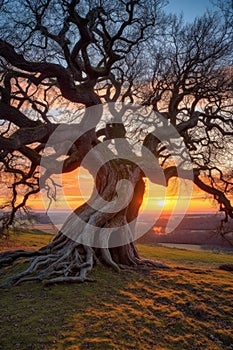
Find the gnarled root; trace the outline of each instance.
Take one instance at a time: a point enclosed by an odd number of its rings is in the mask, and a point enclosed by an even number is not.
[[[19,251],[13,255],[9,252],[9,258],[7,257],[7,253],[3,253],[0,257],[0,261],[4,265],[22,257],[35,256],[31,261],[28,268],[4,282],[1,286],[6,287],[28,281],[36,280],[45,281],[47,285],[50,284],[70,282],[78,282],[91,281],[87,276],[88,272],[90,272],[93,267],[95,256],[93,249],[76,243],[64,237],[62,244],[60,239],[57,239],[55,244],[51,244],[36,252],[31,252]]]
[[[28,281],[43,281],[46,286],[55,284],[68,283],[73,283],[92,282],[95,281],[87,276],[93,268],[96,262],[100,262],[112,268],[118,272],[122,270],[127,271],[139,271],[143,269],[168,268],[167,265],[150,260],[145,259],[143,260],[139,258],[136,249],[132,243],[124,246],[112,248],[102,248],[94,249],[76,242],[62,235],[58,235],[52,243],[36,252],[29,252],[21,251],[4,253],[0,254],[0,262],[4,265],[11,263],[18,258],[33,257],[30,262],[29,267],[1,284],[1,287],[8,287]]]

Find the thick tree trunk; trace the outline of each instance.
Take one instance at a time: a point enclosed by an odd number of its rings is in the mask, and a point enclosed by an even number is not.
[[[7,281],[4,285],[7,286],[31,280],[45,280],[45,284],[50,284],[66,282],[77,282],[92,281],[87,276],[97,261],[111,267],[117,271],[128,268],[134,269],[142,265],[148,265],[158,267],[167,267],[165,265],[151,261],[140,259],[133,241],[138,237],[134,237],[134,222],[137,217],[143,198],[145,187],[141,171],[137,166],[120,159],[109,162],[100,168],[96,178],[96,189],[89,201],[74,211],[65,222],[61,230],[50,244],[35,252],[28,252],[27,256],[34,256],[29,266],[26,270]],[[25,256],[25,252],[14,252],[0,254],[0,264],[3,265]]]

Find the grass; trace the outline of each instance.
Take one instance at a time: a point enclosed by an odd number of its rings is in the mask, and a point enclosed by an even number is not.
[[[25,232],[18,231],[18,232],[11,233],[9,239],[5,240],[0,240],[0,251],[4,251],[20,249],[30,250],[34,250],[38,249],[52,240],[53,236],[54,235],[44,233],[43,231],[38,230],[34,229],[36,230],[31,230],[25,233]]]
[[[46,289],[42,284],[29,282],[9,289],[0,291],[1,308],[0,331],[0,349],[8,350],[67,350],[89,349],[144,350],[150,349],[162,350],[169,349],[190,350],[195,349],[206,350],[233,349],[233,282],[232,273],[223,271],[217,269],[218,264],[226,262],[233,262],[233,256],[229,254],[218,254],[203,252],[195,252],[162,247],[144,246],[140,244],[139,249],[141,255],[168,263],[174,269],[168,270],[157,270],[149,274],[124,273],[119,274],[97,265],[91,276],[98,281],[90,284],[54,286]],[[18,245],[22,242],[31,249],[30,244],[37,248],[43,243],[51,239],[49,235],[43,236],[33,233],[14,237],[14,243]],[[3,270],[1,277],[3,279],[25,267],[26,262],[22,262]]]
[[[233,254],[214,253],[209,251],[190,251],[183,249],[169,248],[160,246],[156,246],[150,245],[138,245],[138,248],[140,255],[148,257],[152,259],[160,260],[161,261],[167,263],[187,265],[200,266],[207,266],[216,267],[221,264],[226,263],[233,263]]]

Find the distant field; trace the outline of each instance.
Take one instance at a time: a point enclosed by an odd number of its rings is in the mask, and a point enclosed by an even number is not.
[[[12,288],[8,290],[0,290],[1,309],[0,328],[0,349],[7,350],[76,350],[80,349],[155,350],[175,349],[180,350],[210,350],[233,349],[233,273],[218,270],[219,263],[233,262],[233,256],[229,254],[218,254],[144,245],[139,245],[138,249],[142,256],[165,262],[170,266],[171,270],[156,270],[150,273],[124,273],[118,274],[101,266],[96,267],[92,274],[97,282],[91,284],[86,283],[82,285],[63,285],[46,288],[40,283],[29,282]],[[50,235],[43,235],[34,232],[22,234],[12,237],[8,245],[10,249],[22,247],[29,249],[36,249],[52,239]],[[3,269],[0,276],[2,280],[25,267],[26,262],[16,263],[13,267]],[[1,243],[0,248],[6,249],[6,244]]]

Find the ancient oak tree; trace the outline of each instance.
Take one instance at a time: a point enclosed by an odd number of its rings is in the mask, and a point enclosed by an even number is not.
[[[12,226],[17,212],[25,207],[30,196],[45,189],[52,200],[56,187],[52,175],[61,173],[70,172],[83,164],[93,176],[95,184],[90,200],[77,209],[70,215],[57,235],[50,244],[35,252],[14,252],[1,254],[0,263],[5,264],[26,256],[33,257],[28,269],[7,281],[7,285],[33,279],[44,280],[48,283],[71,282],[81,282],[89,279],[87,275],[97,260],[117,270],[140,267],[145,265],[167,267],[162,264],[140,259],[134,244],[136,238],[135,225],[145,190],[145,177],[156,183],[166,186],[171,178],[178,177],[192,179],[198,187],[214,196],[227,216],[233,217],[232,207],[228,196],[232,190],[231,174],[232,122],[232,40],[231,13],[223,9],[217,14],[208,14],[187,26],[179,18],[165,15],[162,11],[163,1],[157,0],[80,1],[76,0],[24,0],[15,2],[14,8],[8,1],[1,2],[0,35],[0,118],[1,122],[0,153],[2,184],[10,197],[4,204],[1,220],[2,236]]]

